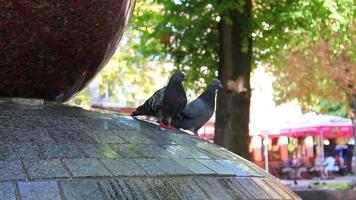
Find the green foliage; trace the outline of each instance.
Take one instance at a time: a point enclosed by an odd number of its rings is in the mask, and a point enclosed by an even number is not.
[[[203,0],[138,0],[135,15],[132,22],[133,28],[141,33],[140,44],[134,48],[152,59],[173,59],[175,67],[187,73],[189,82],[194,89],[194,83],[202,83],[213,78],[216,74],[219,59],[218,24],[224,15],[224,21],[234,23],[223,14],[228,11],[240,11],[243,7],[244,0],[231,1]],[[352,34],[348,31],[356,11],[354,0],[317,0],[313,1],[303,0],[256,0],[253,6],[253,30],[254,48],[254,59],[256,63],[261,61],[274,64],[280,62],[279,58],[284,52],[289,51],[295,47],[319,41],[322,38],[338,35],[333,42],[335,52],[341,50],[346,43],[351,43]]]
[[[348,106],[341,102],[335,103],[330,101],[326,99],[322,99],[320,100],[315,100],[316,102],[312,105],[311,110],[311,111],[319,113],[326,113],[332,115],[343,117],[347,117],[348,113],[347,112],[347,108]]]
[[[146,0],[138,0],[134,17],[132,21],[132,25],[134,29],[140,32],[140,41],[139,45],[135,46],[135,50],[140,52],[151,59],[171,60],[176,68],[186,73],[188,86],[192,88],[198,88],[205,80],[208,81],[216,76],[218,57],[218,24],[219,16],[218,11],[223,8],[219,7],[216,0],[199,1],[193,0],[177,1],[165,0],[148,1]],[[230,2],[229,4],[236,4]]]
[[[354,99],[353,95],[356,94],[356,68],[355,55],[348,52],[353,45],[344,45],[344,49],[339,53],[333,51],[333,44],[330,44],[333,39],[333,36],[328,40],[323,40],[316,44],[310,44],[302,48],[295,48],[290,52],[284,52],[280,58],[279,64],[284,63],[288,64],[288,67],[278,66],[278,62],[274,67],[269,67],[277,79],[273,85],[276,91],[276,99],[279,103],[288,101],[292,99],[296,99],[302,104],[305,109],[315,108],[317,112],[328,113],[342,116],[352,109],[350,105]],[[356,42],[356,37],[353,36],[352,43]]]
[[[356,56],[354,44],[356,40],[355,36],[356,2],[353,0],[346,0],[286,1],[282,4],[277,1],[268,1],[260,0],[255,3],[262,3],[261,12],[256,12],[256,19],[261,19],[262,21],[255,21],[259,24],[264,24],[265,28],[257,29],[255,43],[256,48],[255,51],[256,58],[268,63],[271,70],[276,77],[274,87],[276,91],[276,99],[279,103],[296,99],[303,105],[304,109],[341,116],[345,116],[350,108],[351,95],[356,91],[348,85],[355,84]]]
[[[334,45],[334,51],[340,51],[345,43],[351,43],[350,39],[353,35],[349,31],[350,26],[354,20],[356,7],[354,0],[315,0],[311,1],[307,0],[286,0],[282,2],[279,0],[256,0],[254,13],[256,29],[254,34],[255,38],[255,58],[258,60],[263,60],[270,63],[277,63],[280,55],[287,51],[289,51],[297,46],[303,46],[318,42],[321,39],[327,39],[333,36],[337,35]]]

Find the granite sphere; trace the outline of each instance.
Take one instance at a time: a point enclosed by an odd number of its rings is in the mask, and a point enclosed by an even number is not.
[[[6,0],[0,2],[0,97],[14,97],[37,98],[49,101],[64,102],[80,91],[106,64],[116,49],[118,43],[124,32],[133,9],[134,0],[97,0],[75,1],[51,0],[42,0],[30,1],[24,0],[10,1]]]

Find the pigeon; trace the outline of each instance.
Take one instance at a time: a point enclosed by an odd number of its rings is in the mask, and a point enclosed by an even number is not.
[[[145,103],[136,108],[136,110],[130,115],[133,116],[138,116],[142,115],[151,116],[159,118],[161,117],[161,109],[163,102],[164,92],[166,87],[165,87],[156,91],[150,98],[145,101]]]
[[[144,104],[138,107],[132,114],[132,116],[144,115],[149,116],[157,117],[159,120],[161,128],[162,127],[172,128],[171,123],[173,117],[182,112],[185,107],[187,103],[187,99],[185,91],[182,83],[185,79],[185,75],[181,72],[177,70],[172,76],[169,81],[167,86],[156,91],[150,98],[146,100]],[[163,121],[168,123],[167,127],[163,122]]]
[[[208,86],[206,90],[196,99],[187,105],[183,111],[175,117],[174,117],[172,121],[172,125],[176,128],[180,128],[192,131],[196,135],[198,135],[198,130],[210,119],[214,112],[215,108],[215,103],[216,93],[218,89],[223,87],[220,81],[215,78]]]

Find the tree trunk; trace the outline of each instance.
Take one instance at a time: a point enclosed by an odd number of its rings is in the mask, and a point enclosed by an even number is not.
[[[249,143],[249,115],[251,91],[250,88],[250,75],[251,71],[252,55],[251,20],[251,14],[252,4],[251,0],[244,0],[244,5],[242,11],[232,10],[226,11],[223,15],[219,24],[220,42],[220,60],[218,72],[219,72],[219,78],[223,83],[224,89],[218,93],[217,104],[215,135],[214,142],[246,158],[249,157],[248,147]]]

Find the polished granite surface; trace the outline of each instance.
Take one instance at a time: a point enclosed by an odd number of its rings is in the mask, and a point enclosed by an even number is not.
[[[92,111],[60,104],[49,104],[33,106],[2,102],[0,106],[0,200],[17,199],[64,199],[68,200],[113,199],[300,199],[294,193],[284,186],[275,178],[249,162],[223,148],[192,136],[180,131],[161,130],[157,125],[115,113],[98,110]]]
[[[51,101],[61,102],[65,101],[81,90],[108,61],[116,49],[118,43],[124,32],[133,9],[134,0],[78,0],[74,1],[62,0],[18,0],[14,1],[0,0],[0,93],[2,97],[16,97],[39,98]]]

